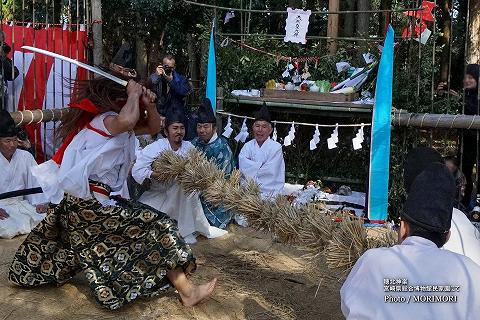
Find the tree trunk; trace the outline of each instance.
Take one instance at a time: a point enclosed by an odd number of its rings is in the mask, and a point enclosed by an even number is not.
[[[189,65],[190,73],[190,77],[192,81],[192,86],[194,90],[199,88],[199,67],[198,69],[199,64],[197,62],[197,56],[195,50],[195,45],[194,40],[191,34],[188,34],[187,37],[188,44],[187,49],[188,53]]]
[[[387,29],[389,22],[390,24],[391,18],[391,13],[387,12],[386,12],[379,14],[379,27],[378,36],[382,37],[385,36]],[[380,6],[380,10],[387,10],[392,9],[392,0],[381,0]]]
[[[443,34],[442,39],[442,43],[443,47],[441,55],[440,72],[440,82],[447,82],[449,79],[450,50],[450,42],[452,30],[451,29],[451,19],[449,13],[451,6],[451,0],[441,0],[438,5],[442,11],[442,19],[440,22],[440,27]]]
[[[147,73],[147,49],[144,40],[138,36],[136,38],[136,69],[137,73],[141,78],[145,78],[148,76]]]
[[[343,15],[344,19],[343,36],[346,37],[353,37],[354,34],[355,16],[354,14],[345,14]],[[355,0],[348,0],[346,1],[345,2],[345,10],[347,11],[351,11],[355,10]]]
[[[468,49],[466,55],[466,59],[467,63],[473,63],[480,64],[480,1],[476,0],[470,0],[469,19],[469,24],[468,28],[469,32],[469,36],[467,40],[468,42]]]
[[[93,59],[94,65],[103,65],[103,54],[102,31],[102,25],[101,23],[102,19],[101,4],[101,0],[92,0],[92,20],[93,24],[92,29],[94,45],[93,50]]]
[[[337,14],[329,14],[328,17],[328,23],[327,36],[330,37],[334,37],[334,38],[338,37],[338,27],[339,15]],[[337,50],[337,41],[335,40],[330,40],[328,44],[329,53],[332,55],[336,54]],[[339,11],[339,0],[329,0],[329,5],[328,10],[331,11]]]
[[[357,19],[357,36],[362,37],[367,37],[369,33],[369,18],[370,14],[368,13],[359,13]],[[370,10],[370,1],[368,0],[357,0],[357,7],[358,11]]]

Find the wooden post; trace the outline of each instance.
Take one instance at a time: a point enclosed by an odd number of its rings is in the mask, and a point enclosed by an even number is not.
[[[92,29],[94,45],[93,50],[93,59],[94,65],[103,65],[103,54],[102,31],[102,17],[101,4],[101,0],[92,0],[92,22],[93,24]]]
[[[480,1],[476,0],[469,0],[469,13],[468,40],[468,49],[466,53],[466,59],[467,63],[474,64],[479,64],[480,62],[480,9]]]
[[[328,17],[328,23],[327,36],[330,37],[334,37],[334,38],[338,37],[338,31],[339,15],[337,14],[329,14]],[[335,40],[328,40],[328,45],[329,53],[332,55],[336,54],[337,50],[337,41]],[[329,0],[329,5],[328,10],[331,11],[339,11],[339,0]]]

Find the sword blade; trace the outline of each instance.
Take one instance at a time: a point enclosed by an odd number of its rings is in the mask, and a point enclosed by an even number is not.
[[[109,79],[123,86],[127,86],[128,82],[98,68],[65,56],[56,53],[41,49],[29,46],[22,46],[22,49],[28,50],[65,61],[73,64],[80,67]]]

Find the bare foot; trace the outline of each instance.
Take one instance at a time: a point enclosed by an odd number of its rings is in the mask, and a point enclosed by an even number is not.
[[[191,307],[196,305],[207,299],[214,291],[217,280],[215,277],[213,280],[205,284],[193,287],[188,295],[179,292],[181,300],[183,305],[187,307]]]

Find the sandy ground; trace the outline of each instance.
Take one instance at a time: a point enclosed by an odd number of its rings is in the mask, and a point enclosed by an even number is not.
[[[161,298],[139,300],[115,312],[108,311],[98,306],[89,293],[87,283],[80,274],[70,282],[60,287],[48,286],[31,289],[24,289],[12,286],[7,282],[7,274],[10,263],[15,251],[25,237],[20,237],[10,240],[0,240],[0,320],[26,319],[47,320],[63,319],[73,320],[88,319],[242,319],[262,320],[271,319],[343,319],[340,309],[339,291],[341,284],[337,275],[320,263],[316,268],[309,267],[300,252],[281,244],[272,242],[270,236],[247,228],[234,227],[229,234],[219,239],[199,241],[193,248],[198,264],[198,268],[192,279],[197,283],[216,277],[220,280],[212,299],[194,308],[184,308],[173,290]]]

